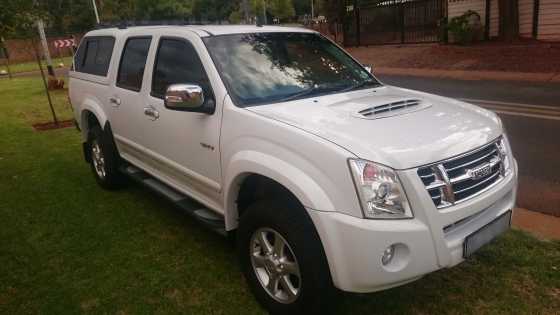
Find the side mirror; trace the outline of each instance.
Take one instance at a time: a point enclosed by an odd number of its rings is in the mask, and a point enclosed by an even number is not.
[[[199,85],[191,84],[173,84],[167,87],[164,99],[164,103],[166,108],[174,110],[190,111],[191,112],[213,113],[214,109],[214,102],[210,99],[205,102],[204,90]]]
[[[363,64],[363,66],[369,73],[373,73],[373,69],[371,64]]]

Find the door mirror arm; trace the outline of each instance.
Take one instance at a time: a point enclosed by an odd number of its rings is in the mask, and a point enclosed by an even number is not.
[[[199,111],[197,112],[204,113],[210,115],[212,115],[215,111],[215,102],[213,98],[207,98],[203,105],[201,106]]]

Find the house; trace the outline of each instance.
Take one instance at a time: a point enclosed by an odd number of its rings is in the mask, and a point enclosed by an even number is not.
[[[545,41],[560,41],[560,0],[518,0],[519,28],[519,35],[523,38],[532,38]],[[448,17],[450,18],[461,15],[469,10],[475,11],[480,15],[482,24],[485,26],[485,33],[487,38],[496,38],[499,34],[499,15],[498,0],[448,0]]]
[[[445,40],[446,36],[443,32],[442,21],[461,15],[469,10],[477,12],[480,16],[480,22],[484,29],[484,38],[491,39],[503,34],[505,38],[517,36],[516,26],[509,27],[515,24],[513,16],[518,15],[519,35],[523,38],[532,38],[544,41],[560,41],[560,0],[420,0],[339,0],[341,14],[338,18],[342,25],[344,44],[348,46],[434,42]],[[503,14],[500,19],[499,1],[511,4],[517,3],[517,9],[511,6],[507,8],[508,15]],[[500,30],[500,24],[508,27]]]

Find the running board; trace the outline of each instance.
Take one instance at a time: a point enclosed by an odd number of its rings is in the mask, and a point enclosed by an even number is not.
[[[213,211],[208,209],[203,205],[166,184],[158,180],[149,174],[132,165],[128,164],[121,167],[120,171],[135,181],[154,191],[171,202],[177,207],[200,222],[207,227],[221,235],[226,236],[224,217],[218,214]]]

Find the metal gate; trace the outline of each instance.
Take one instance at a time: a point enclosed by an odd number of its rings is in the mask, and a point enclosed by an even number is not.
[[[352,4],[346,6],[346,14],[344,30],[345,45],[365,45],[411,43],[434,42],[439,41],[439,22],[445,16],[447,0],[381,0],[359,1],[354,0]]]

